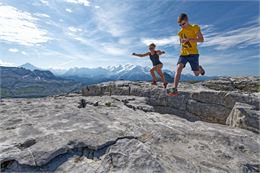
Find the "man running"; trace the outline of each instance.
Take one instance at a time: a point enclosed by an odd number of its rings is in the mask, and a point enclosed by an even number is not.
[[[197,47],[197,43],[199,42],[203,42],[204,40],[203,36],[198,25],[193,24],[189,24],[188,18],[187,14],[183,13],[178,17],[178,23],[181,28],[181,29],[178,33],[180,40],[181,47],[180,56],[177,64],[177,68],[174,80],[173,88],[168,89],[168,95],[170,96],[174,96],[178,94],[178,93],[177,89],[183,67],[184,69],[188,61],[190,65],[192,70],[196,76],[202,75],[206,74],[203,68],[199,64],[199,53]]]
[[[150,71],[153,81],[152,80],[152,85],[157,85],[157,80],[155,75],[155,71],[157,71],[157,72],[161,78],[162,82],[163,82],[164,88],[166,88],[168,83],[167,82],[165,79],[164,75],[162,71],[163,64],[162,63],[159,59],[159,56],[165,53],[164,51],[156,50],[155,51],[156,45],[153,43],[149,45],[149,51],[151,51],[144,54],[139,54],[133,53],[132,55],[140,57],[150,56],[150,60],[152,61],[153,66]]]

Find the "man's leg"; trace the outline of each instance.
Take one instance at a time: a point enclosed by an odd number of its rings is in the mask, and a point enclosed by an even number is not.
[[[163,65],[161,64],[160,64],[156,66],[157,71],[161,79],[164,83],[166,83],[164,75],[162,71],[163,70],[161,70]]]
[[[203,74],[202,70],[203,70],[201,66],[199,64],[199,55],[195,55],[191,56],[188,60],[188,61],[190,64],[192,70],[195,76],[199,76],[201,73],[201,75]]]
[[[199,70],[201,75],[205,75],[205,71],[201,65],[199,65]]]
[[[195,71],[193,71],[195,75],[195,76],[204,75],[205,75],[205,70],[201,67],[203,66],[199,66],[199,70]]]
[[[195,76],[199,76],[201,74],[200,70],[196,71],[193,71]]]
[[[155,66],[151,69],[150,70],[150,71],[153,81],[157,81],[154,71],[156,70],[156,66]]]
[[[173,88],[171,88],[168,90],[167,91],[168,95],[171,96],[176,96],[178,93],[177,89],[179,82],[181,74],[181,73],[187,62],[188,61],[186,56],[182,56],[182,54],[179,58],[177,65],[177,68],[174,79]]]
[[[175,72],[174,85],[173,83],[174,88],[176,88],[177,89],[179,82],[182,70],[183,70],[184,66],[184,64],[180,63],[179,63],[177,67],[176,74]]]

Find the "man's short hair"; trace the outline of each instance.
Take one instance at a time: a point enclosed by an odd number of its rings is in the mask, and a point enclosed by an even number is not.
[[[178,23],[181,23],[183,20],[186,21],[188,20],[188,15],[184,13],[181,13],[178,18]]]

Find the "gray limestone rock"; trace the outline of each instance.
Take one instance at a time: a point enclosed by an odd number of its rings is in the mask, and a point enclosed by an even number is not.
[[[230,113],[225,123],[233,127],[238,127],[250,130],[254,132],[259,133],[260,117],[260,112],[255,110],[255,106],[250,105],[238,102],[237,102]]]
[[[258,134],[259,130],[259,106],[259,97],[258,93],[243,93],[236,91],[217,91],[206,87],[199,83],[194,84],[184,83],[180,85],[180,94],[176,97],[168,97],[165,90],[161,87],[155,88],[144,82],[137,82],[120,81],[89,86],[83,89],[83,96],[75,94],[64,96],[24,99],[2,99],[0,107],[0,152],[1,172],[55,172],[100,173],[113,172],[124,173],[148,173],[152,172],[173,173],[207,173],[216,172],[220,173],[259,172],[259,154],[260,142]],[[79,106],[83,101],[85,106]]]

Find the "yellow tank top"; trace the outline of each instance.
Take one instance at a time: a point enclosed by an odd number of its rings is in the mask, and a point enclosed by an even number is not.
[[[186,28],[182,28],[178,33],[178,34],[181,39],[188,38],[197,38],[197,34],[200,30],[200,28],[199,26],[194,24],[192,26],[191,24]],[[181,45],[181,49],[180,54],[182,55],[199,54],[197,47],[197,43],[195,42],[185,42],[187,43],[182,43]]]

